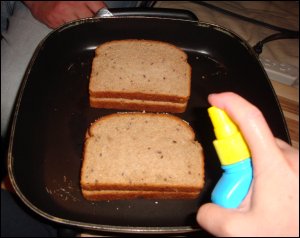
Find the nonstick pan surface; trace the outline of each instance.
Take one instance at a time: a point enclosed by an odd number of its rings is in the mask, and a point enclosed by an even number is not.
[[[214,137],[213,129],[207,113],[208,104],[207,97],[210,93],[229,91],[236,92],[260,108],[264,114],[275,136],[290,142],[283,116],[270,82],[256,56],[247,43],[231,32],[218,26],[186,20],[165,19],[146,17],[112,17],[100,19],[86,19],[68,24],[52,32],[40,45],[31,61],[24,78],[15,112],[9,147],[8,164],[9,176],[17,193],[24,203],[37,213],[53,221],[87,229],[118,232],[169,233],[189,232],[200,229],[195,220],[196,213],[200,205],[210,201],[210,194],[221,174],[220,165],[212,144]],[[176,115],[190,123],[196,133],[197,140],[203,145],[205,156],[205,187],[199,198],[192,200],[147,200],[143,199],[91,202],[84,199],[80,190],[80,172],[84,139],[86,131],[90,124],[101,117],[121,110],[95,109],[90,107],[88,90],[89,76],[96,46],[105,42],[120,39],[148,39],[168,42],[182,48],[188,55],[188,60],[192,68],[192,78],[191,97],[186,112]]]

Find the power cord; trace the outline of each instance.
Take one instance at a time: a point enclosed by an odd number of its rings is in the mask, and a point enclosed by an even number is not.
[[[279,32],[281,33],[276,33],[269,36],[260,41],[256,44],[253,47],[254,50],[258,55],[262,53],[263,45],[268,42],[281,39],[299,39],[299,32]]]
[[[279,32],[280,33],[276,33],[269,36],[260,41],[253,46],[254,51],[259,55],[262,51],[264,44],[271,41],[282,39],[299,39],[299,31],[289,30],[291,29],[284,28],[277,26],[264,22],[244,16],[230,11],[202,1],[192,1],[195,3],[222,13],[226,15],[232,16],[248,22],[268,28]]]

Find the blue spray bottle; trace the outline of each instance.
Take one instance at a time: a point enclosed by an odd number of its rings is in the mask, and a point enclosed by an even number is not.
[[[211,197],[212,202],[226,208],[237,208],[248,193],[253,177],[251,159],[249,149],[237,127],[223,110],[213,106],[208,109],[208,112],[213,125],[216,138],[213,142],[215,148],[221,163],[221,166],[224,171],[220,179],[213,190]]]

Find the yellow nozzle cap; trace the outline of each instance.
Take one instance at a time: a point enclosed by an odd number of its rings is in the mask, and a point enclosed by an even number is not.
[[[236,126],[227,115],[224,111],[216,107],[210,107],[208,110],[212,123],[214,127],[215,135],[217,139],[224,139],[238,132],[238,130]]]
[[[222,165],[227,165],[235,163],[246,159],[250,157],[250,153],[248,148],[242,136],[237,127],[223,110],[213,106],[208,109],[208,112],[214,127],[214,131],[217,139],[213,143],[219,157],[220,161]]]

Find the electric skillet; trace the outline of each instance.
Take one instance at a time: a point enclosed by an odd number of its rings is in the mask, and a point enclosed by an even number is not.
[[[274,135],[290,143],[287,127],[278,101],[267,75],[252,48],[236,34],[220,26],[198,21],[192,13],[182,10],[157,9],[134,11],[114,10],[113,16],[83,19],[66,24],[50,33],[39,45],[29,64],[22,83],[14,115],[9,144],[8,161],[8,173],[13,186],[17,194],[26,205],[42,217],[58,223],[82,229],[126,233],[169,233],[203,232],[196,222],[195,217],[200,205],[210,201],[211,191],[221,175],[220,164],[212,144],[214,137],[213,129],[207,113],[208,104],[207,97],[210,93],[232,91],[242,96],[258,107],[263,113]],[[186,112],[176,115],[188,122],[195,131],[197,139],[203,146],[205,155],[205,188],[196,200],[145,200],[141,199],[92,202],[83,199],[80,188],[80,172],[85,133],[90,124],[100,117],[117,112],[117,110],[97,109],[89,107],[88,85],[94,51],[97,46],[105,42],[119,39],[142,39],[157,40],[171,43],[184,50],[188,55],[188,61],[192,68],[191,96]]]

